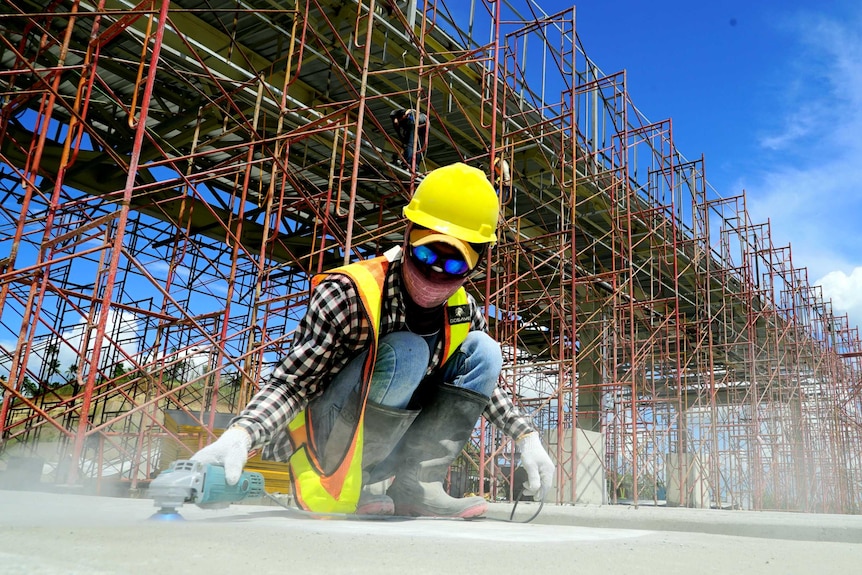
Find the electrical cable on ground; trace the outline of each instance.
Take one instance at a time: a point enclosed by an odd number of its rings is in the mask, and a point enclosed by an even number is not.
[[[342,513],[319,513],[309,512],[286,504],[269,492],[263,491],[264,495],[279,506],[289,511],[301,514],[308,517],[315,518],[338,518],[358,520],[388,520],[421,519],[398,516],[377,516],[357,515]],[[514,502],[513,507],[508,519],[485,517],[471,518],[470,520],[485,520],[506,522],[513,523],[530,523],[537,517],[543,508],[544,502],[540,500],[538,508],[532,516],[525,520],[517,522],[514,518],[518,503],[522,501],[523,492],[521,492]]]

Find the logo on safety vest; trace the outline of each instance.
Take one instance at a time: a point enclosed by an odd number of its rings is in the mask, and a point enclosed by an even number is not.
[[[450,325],[466,323],[471,322],[469,305],[458,305],[456,306],[452,306],[448,308],[448,320]]]

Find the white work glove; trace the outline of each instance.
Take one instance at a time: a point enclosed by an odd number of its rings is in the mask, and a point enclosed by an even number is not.
[[[521,456],[521,464],[527,473],[527,481],[524,485],[524,495],[533,496],[536,501],[543,501],[552,485],[555,472],[555,465],[543,447],[538,433],[533,432],[520,438],[516,443]]]
[[[226,482],[230,485],[234,485],[238,482],[248,457],[248,453],[251,447],[252,439],[248,432],[238,426],[231,426],[215,442],[203,448],[193,455],[191,459],[203,463],[224,466]]]

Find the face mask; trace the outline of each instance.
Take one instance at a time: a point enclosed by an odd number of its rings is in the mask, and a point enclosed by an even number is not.
[[[436,307],[444,303],[465,283],[465,277],[454,277],[450,280],[445,279],[439,280],[431,280],[418,268],[410,257],[405,257],[402,268],[402,277],[408,293],[415,303],[421,307],[430,308]],[[442,277],[443,274],[436,274]]]

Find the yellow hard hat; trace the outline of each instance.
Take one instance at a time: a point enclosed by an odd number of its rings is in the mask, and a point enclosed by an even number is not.
[[[499,202],[496,192],[483,171],[462,163],[456,163],[430,171],[418,186],[410,202],[403,210],[404,216],[415,224],[452,236],[471,243],[495,243],[499,209]]]

